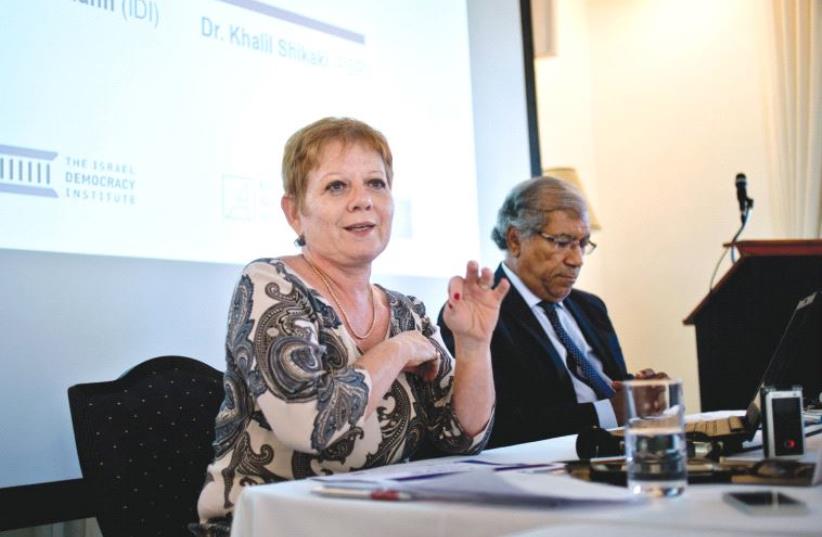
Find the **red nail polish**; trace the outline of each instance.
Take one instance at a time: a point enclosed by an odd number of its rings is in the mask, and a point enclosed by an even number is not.
[[[459,300],[460,298],[460,293],[456,292],[458,293],[454,293],[454,298],[455,300]]]

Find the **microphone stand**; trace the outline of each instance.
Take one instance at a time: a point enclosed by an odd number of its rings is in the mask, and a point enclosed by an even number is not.
[[[746,198],[745,203],[745,209],[740,214],[741,221],[741,225],[736,233],[733,237],[730,244],[731,254],[731,260],[734,264],[736,261],[734,253],[736,243],[738,238],[744,229],[746,225],[750,211],[753,206],[753,200],[750,198]]]
[[[728,247],[724,249],[722,254],[716,264],[709,283],[709,294],[713,291],[715,277],[723,259],[729,250],[731,251],[731,260],[733,264],[737,261],[734,254],[736,242],[744,229],[746,225],[754,200],[746,196],[745,198],[744,209],[740,213],[741,225],[733,237]]]

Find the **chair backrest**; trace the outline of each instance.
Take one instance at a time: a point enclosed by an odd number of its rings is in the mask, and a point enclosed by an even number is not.
[[[84,479],[91,494],[101,532],[105,537],[126,536],[190,536],[185,525],[197,521],[196,502],[204,482],[206,466],[212,460],[215,418],[224,395],[221,372],[197,360],[176,356],[163,356],[144,361],[114,381],[80,384],[70,387],[68,393],[78,455]]]

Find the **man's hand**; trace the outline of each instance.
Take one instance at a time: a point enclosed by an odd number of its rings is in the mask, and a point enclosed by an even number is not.
[[[665,379],[670,377],[664,372],[655,372],[652,368],[647,368],[640,371],[634,375],[634,379],[639,380]]]
[[[625,387],[621,381],[613,381],[612,386],[616,393],[610,399],[618,425],[623,426],[627,419],[627,414],[625,406]],[[652,369],[646,368],[635,374],[633,378],[636,380],[666,379],[670,377],[664,372],[656,372]]]

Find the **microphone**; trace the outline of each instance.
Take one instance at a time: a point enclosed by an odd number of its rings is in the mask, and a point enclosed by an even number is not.
[[[582,460],[587,460],[592,458],[622,456],[625,452],[625,448],[624,439],[615,436],[606,430],[596,426],[589,429],[581,431],[578,435],[576,441],[576,450],[578,457]]]
[[[746,222],[749,209],[753,207],[753,200],[747,197],[747,180],[744,173],[738,173],[735,178],[735,182],[737,199],[739,204],[740,216],[743,226]]]

